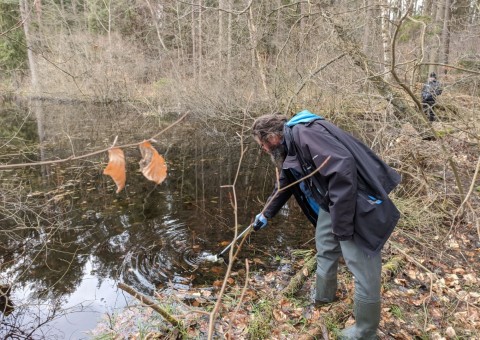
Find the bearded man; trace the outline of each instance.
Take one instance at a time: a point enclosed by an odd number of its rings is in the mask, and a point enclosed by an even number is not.
[[[252,127],[252,133],[255,140],[271,157],[280,170],[279,187],[275,187],[263,212],[257,215],[254,224],[254,230],[257,231],[266,227],[268,219],[273,218],[291,196],[295,197],[305,215],[316,228],[315,235],[317,258],[315,304],[320,305],[334,301],[336,297],[338,261],[340,256],[344,258],[347,266],[354,276],[355,283],[354,306],[355,325],[341,331],[340,339],[375,339],[380,320],[381,304],[381,250],[398,222],[400,214],[388,195],[400,182],[400,176],[369,148],[351,135],[319,116],[304,109],[289,120],[280,114],[265,115],[256,119]],[[302,180],[289,188],[281,189],[299,180]]]

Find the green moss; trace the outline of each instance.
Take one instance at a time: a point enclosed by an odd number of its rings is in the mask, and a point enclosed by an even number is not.
[[[266,339],[270,337],[271,333],[271,328],[270,324],[273,316],[273,302],[269,299],[262,299],[253,306],[252,314],[253,318],[248,327],[248,334],[251,339]]]

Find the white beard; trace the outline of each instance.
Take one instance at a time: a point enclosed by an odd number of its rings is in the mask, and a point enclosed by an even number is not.
[[[276,167],[281,171],[283,167],[283,162],[285,161],[286,155],[286,150],[284,144],[280,144],[274,148],[271,148],[269,152],[272,160]]]

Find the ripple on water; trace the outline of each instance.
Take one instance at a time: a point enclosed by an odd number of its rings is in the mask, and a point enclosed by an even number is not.
[[[185,224],[171,219],[164,221],[155,228],[154,236],[152,239],[153,244],[149,246],[140,246],[135,248],[129,249],[124,258],[120,275],[120,280],[142,292],[148,294],[152,294],[154,290],[167,285],[173,285],[181,289],[186,289],[190,284],[192,279],[188,274],[194,272],[200,264],[208,261],[215,262],[211,260],[217,256],[204,251],[200,251],[201,246],[197,244],[193,247],[189,232]]]

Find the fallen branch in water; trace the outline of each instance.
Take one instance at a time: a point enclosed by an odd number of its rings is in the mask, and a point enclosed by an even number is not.
[[[147,306],[150,307],[157,312],[171,324],[176,327],[183,328],[183,324],[172,316],[166,311],[159,306],[151,299],[138,292],[133,288],[123,283],[118,283],[118,287],[132,296]]]

